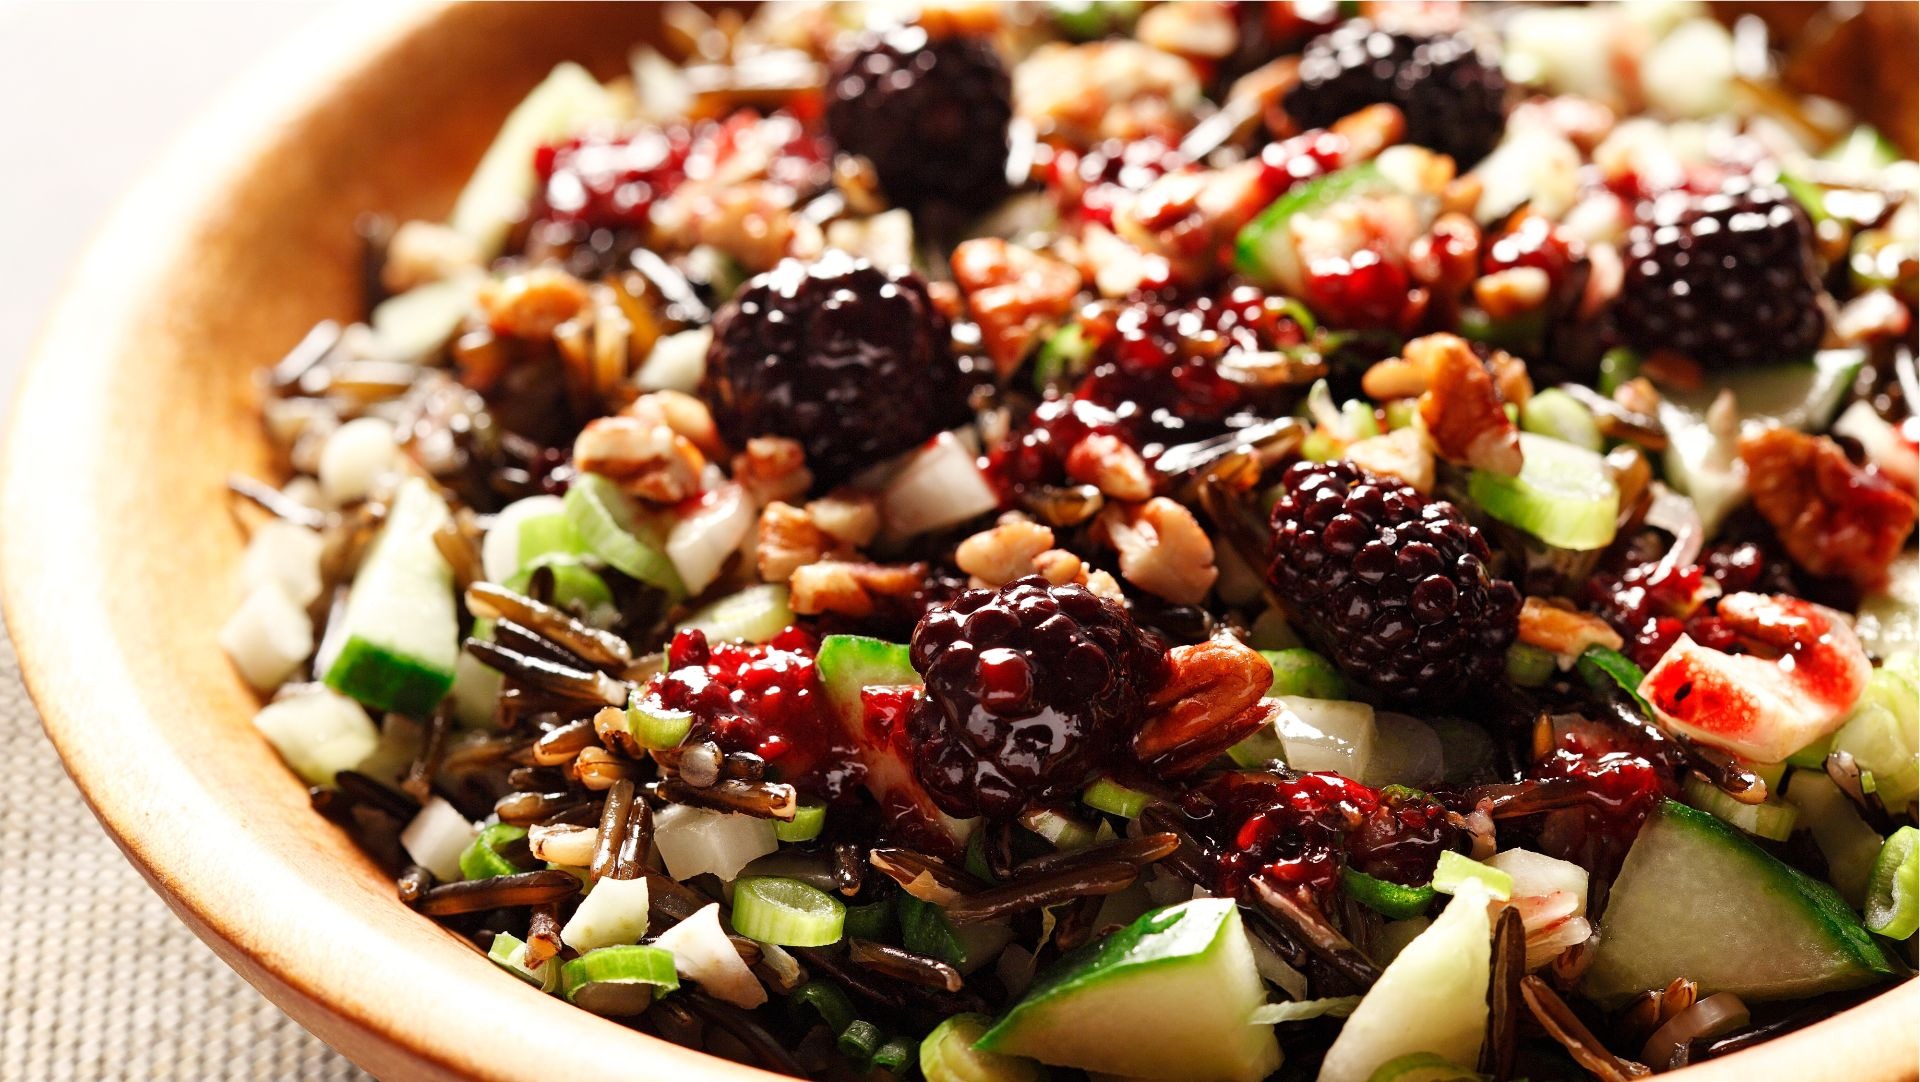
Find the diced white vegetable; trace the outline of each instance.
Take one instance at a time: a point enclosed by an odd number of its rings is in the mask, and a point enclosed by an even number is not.
[[[1524,849],[1513,849],[1497,853],[1483,863],[1505,872],[1512,878],[1511,899],[1546,897],[1551,894],[1564,892],[1576,899],[1575,914],[1584,914],[1588,897],[1589,879],[1587,871],[1576,864]]]
[[[756,509],[742,487],[736,484],[727,484],[703,494],[699,507],[677,519],[668,534],[664,547],[690,594],[697,595],[716,579],[728,558],[739,548],[755,524]]]
[[[1389,964],[1414,940],[1431,925],[1432,919],[1426,916],[1417,916],[1406,919],[1386,922],[1377,934],[1371,946],[1375,960],[1381,964]]]
[[[1272,697],[1284,706],[1274,721],[1289,767],[1300,772],[1331,771],[1350,778],[1361,778],[1368,772],[1375,743],[1375,720],[1373,708],[1365,703],[1314,699],[1296,696]]]
[[[636,384],[645,391],[670,390],[695,394],[703,377],[712,334],[709,325],[660,337],[635,375]]]
[[[411,860],[425,868],[441,881],[455,881],[462,878],[458,859],[477,833],[473,824],[442,797],[432,797],[403,830],[400,836],[401,845]]]
[[[338,771],[357,768],[375,752],[382,739],[365,710],[354,701],[317,684],[264,706],[254,717],[254,725],[295,772],[311,785],[332,785]]]
[[[683,881],[708,872],[723,881],[732,881],[746,864],[759,857],[777,851],[778,843],[771,820],[735,813],[725,813],[676,804],[660,811],[655,817],[655,845],[672,879]]]
[[[1486,996],[1490,979],[1491,933],[1486,889],[1476,879],[1465,880],[1440,917],[1397,955],[1353,1012],[1323,1060],[1318,1082],[1367,1082],[1382,1065],[1403,1055],[1426,1052],[1470,1069],[1477,1061],[1488,1015]]]
[[[377,479],[396,465],[399,455],[393,424],[379,418],[360,417],[343,425],[329,436],[320,456],[318,475],[323,492],[333,504],[340,505],[363,499],[370,493]]]
[[[368,320],[373,331],[372,354],[381,360],[415,363],[425,360],[445,346],[473,310],[482,276],[477,273],[462,273],[449,278],[424,284],[388,298],[375,307]]]
[[[582,66],[563,62],[539,84],[511,111],[457,200],[448,224],[474,241],[484,258],[497,254],[512,224],[521,214],[537,183],[534,159],[539,146],[571,134],[597,120],[618,116],[616,100]]]
[[[1855,631],[1863,646],[1875,656],[1886,659],[1902,651],[1920,648],[1920,560],[1904,555],[1891,565],[1887,585],[1864,598],[1856,618]]]
[[[1615,98],[1615,71],[1611,40],[1615,28],[1611,8],[1552,4],[1515,10],[1504,27],[1503,70],[1514,82],[1545,87],[1550,90],[1606,101]]]
[[[1920,449],[1902,435],[1900,430],[1880,416],[1869,401],[1861,399],[1849,406],[1833,424],[1833,433],[1854,439],[1861,444],[1869,461],[1910,491],[1920,477]]]
[[[882,515],[889,536],[904,538],[952,526],[995,509],[999,505],[996,494],[979,469],[975,457],[952,433],[943,433],[906,457],[903,467],[886,486],[881,495]]]
[[[271,691],[289,679],[315,648],[313,626],[303,606],[291,599],[278,583],[267,582],[252,589],[222,627],[217,640],[246,679],[256,690]]]
[[[1292,999],[1298,1000],[1307,997],[1308,983],[1306,976],[1283,959],[1259,937],[1248,933],[1246,939],[1253,956],[1256,968],[1262,979],[1282,989]]]
[[[317,598],[322,588],[320,564],[325,544],[319,533],[313,529],[279,519],[273,519],[262,524],[252,535],[241,563],[241,580],[244,588],[250,591],[267,584],[277,585],[294,603],[304,607]]]
[[[462,650],[454,665],[454,681],[449,693],[451,700],[454,719],[464,726],[477,729],[492,727],[503,678],[501,673]]]
[[[1730,105],[1735,67],[1733,38],[1727,29],[1711,18],[1691,18],[1675,27],[1642,58],[1640,73],[1642,88],[1648,101],[1655,109],[1672,117],[1708,117],[1724,112]]]
[[[397,788],[399,781],[418,757],[425,739],[425,726],[419,721],[398,713],[387,713],[379,721],[379,745],[353,768],[386,786]]]
[[[676,970],[685,978],[698,982],[707,994],[744,1009],[755,1009],[768,1001],[766,990],[742,959],[720,923],[718,904],[710,904],[661,934],[653,944],[674,953]]]
[[[1482,193],[1475,209],[1475,217],[1484,224],[1499,220],[1524,203],[1552,219],[1559,220],[1580,196],[1582,157],[1573,143],[1544,121],[1510,124],[1507,136],[1472,173],[1483,181]]]
[[[649,892],[646,879],[642,877],[622,880],[603,878],[597,881],[561,930],[561,939],[566,945],[582,952],[603,947],[637,943],[646,934],[649,917]]]
[[[905,209],[895,209],[863,219],[838,219],[828,225],[826,233],[826,245],[864,258],[880,267],[909,267],[913,258],[914,238],[911,215]]]
[[[503,583],[521,570],[525,560],[522,545],[521,528],[528,520],[548,516],[564,516],[564,501],[560,496],[542,494],[521,499],[506,506],[496,515],[482,542],[482,570],[490,582]]]
[[[1440,779],[1444,771],[1444,749],[1439,734],[1427,723],[1410,715],[1392,712],[1376,712],[1374,719],[1375,738],[1372,756],[1364,774],[1357,779],[1374,787],[1398,783],[1420,789],[1429,788]]]

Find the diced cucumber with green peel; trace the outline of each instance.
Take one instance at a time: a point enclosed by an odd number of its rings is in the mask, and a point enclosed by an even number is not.
[[[1512,897],[1513,879],[1510,873],[1453,851],[1443,851],[1438,860],[1432,881],[1432,889],[1440,894],[1459,895],[1469,883],[1475,884],[1494,900],[1505,901]]]
[[[259,710],[253,723],[291,769],[311,785],[332,786],[339,771],[358,769],[380,748],[381,734],[360,704],[327,688],[309,685],[305,689],[285,695]]]
[[[452,570],[432,539],[435,531],[450,517],[447,505],[425,480],[413,479],[400,486],[389,509],[386,522],[361,565],[344,612],[339,651],[325,670],[324,681],[329,687],[377,709],[417,715],[431,711],[451,687],[460,646]]]
[[[1580,989],[1603,1007],[1617,1007],[1646,989],[1657,989],[1682,976],[1697,983],[1703,996],[1727,990],[1749,1001],[1794,999],[1863,986],[1885,979],[1893,969],[1880,947],[1834,888],[1790,867],[1713,815],[1667,800],[1652,813],[1628,853],[1599,922],[1598,947]]]
[[[1874,933],[1895,940],[1906,940],[1920,928],[1920,833],[1914,826],[1902,826],[1887,839],[1876,859],[1865,901],[1865,925]]]
[[[1372,161],[1358,164],[1296,186],[1271,204],[1238,232],[1235,245],[1235,265],[1240,272],[1262,286],[1297,288],[1303,277],[1300,258],[1290,224],[1295,215],[1310,215],[1347,200],[1395,190],[1395,186]]]
[[[1488,516],[1515,527],[1558,549],[1588,551],[1605,547],[1615,537],[1619,492],[1600,454],[1563,441],[1525,432],[1518,435],[1524,460],[1520,473],[1514,477],[1477,469],[1469,472],[1469,495]]]
[[[1067,955],[1036,980],[1024,997],[973,1045],[977,1050],[1032,1058],[1043,1063],[1139,1078],[1185,1080],[1189,1082],[1258,1082],[1279,1067],[1282,1053],[1270,1027],[1249,1024],[1254,1011],[1265,1003],[1265,990],[1235,902],[1210,897],[1152,911],[1121,930]]]
[[[795,615],[790,607],[788,586],[778,584],[762,584],[749,587],[715,601],[689,616],[678,625],[678,630],[701,630],[710,642],[739,641],[754,644],[766,643],[795,622]]]
[[[1703,811],[1749,834],[1775,841],[1787,841],[1796,826],[1800,812],[1794,804],[1772,797],[1755,804],[1744,803],[1697,775],[1689,775],[1684,786],[1683,796],[1687,804]]]
[[[634,503],[612,480],[599,475],[582,473],[572,481],[564,501],[564,514],[586,550],[622,573],[676,597],[683,596],[686,590],[670,559],[665,555],[658,532],[644,524]]]
[[[970,1013],[951,1016],[930,1032],[920,1045],[918,1063],[926,1082],[1044,1082],[1048,1073],[1033,1060],[980,1050],[976,1043],[992,1022],[984,1015]]]
[[[1669,389],[1662,405],[1662,421],[1670,430],[1703,424],[1707,410],[1722,390],[1732,390],[1743,422],[1756,426],[1776,425],[1811,432],[1823,431],[1831,422],[1867,360],[1865,350],[1848,348],[1818,351],[1810,360],[1736,371],[1720,375],[1697,390]]]
[[[1829,881],[1847,903],[1858,908],[1863,902],[1882,843],[1880,834],[1865,822],[1857,806],[1823,770],[1796,770],[1786,783],[1785,798],[1800,811],[1800,825],[1809,832],[1827,864]]]
[[[593,121],[616,118],[621,110],[618,96],[608,93],[586,69],[571,62],[560,64],[527,94],[507,117],[457,199],[449,219],[450,227],[472,240],[483,259],[496,255],[515,221],[520,218],[538,183],[534,161],[539,146],[570,136]]]
[[[1402,948],[1354,1010],[1323,1060],[1318,1082],[1370,1082],[1382,1067],[1413,1054],[1430,1054],[1452,1063],[1476,1063],[1488,1019],[1487,992],[1491,974],[1491,929],[1488,894],[1478,880],[1467,880],[1439,917]]]

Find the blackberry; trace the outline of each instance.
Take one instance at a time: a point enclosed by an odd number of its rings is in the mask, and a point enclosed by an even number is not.
[[[1451,503],[1429,500],[1399,481],[1372,474],[1352,464],[1301,462],[1283,475],[1284,494],[1273,509],[1268,583],[1285,603],[1294,621],[1347,675],[1393,701],[1440,707],[1502,674],[1506,649],[1514,638],[1521,598],[1513,584],[1490,576],[1488,544]]]
[[[906,27],[868,36],[834,63],[828,83],[827,129],[842,150],[866,157],[873,165],[882,189],[893,202],[913,210],[936,201],[967,210],[985,210],[1007,191],[1008,127],[1012,116],[1010,76],[996,50],[985,40],[960,35],[930,38],[922,28]]]
[[[1456,33],[1424,35],[1378,27],[1364,19],[1352,20],[1310,42],[1301,55],[1298,83],[1285,95],[1284,106],[1289,116],[1302,128],[1322,128],[1368,105],[1390,103],[1405,115],[1407,141],[1451,155],[1462,170],[1486,156],[1499,141],[1504,130],[1506,82],[1495,59],[1484,54],[1467,35]]]
[[[1148,695],[1165,676],[1165,646],[1139,627],[1120,605],[1077,585],[1053,585],[1040,576],[1027,576],[995,589],[973,589],[927,611],[912,635],[910,659],[927,686],[908,719],[918,777],[943,811],[957,817],[1011,818],[1027,805],[1078,791],[1108,752],[1128,746]]]
[[[1253,878],[1262,877],[1280,889],[1297,891],[1317,899],[1329,899],[1339,884],[1341,867],[1408,886],[1428,883],[1442,852],[1455,848],[1460,834],[1441,805],[1423,794],[1396,786],[1380,791],[1334,773],[1229,772],[1218,776],[1188,800],[1189,810],[1209,812],[1201,817],[1201,833],[1213,833],[1220,891],[1242,897]]]
[[[737,448],[754,436],[785,436],[801,442],[818,486],[829,487],[858,469],[908,449],[941,430],[965,422],[970,384],[965,369],[952,353],[949,324],[934,304],[924,281],[907,270],[883,270],[836,250],[810,264],[790,259],[752,280],[716,315],[701,392],[724,439]]]
[[[1737,177],[1716,193],[1703,196],[1676,191],[1643,205],[1625,249],[1625,277],[1613,320],[1621,340],[1640,350],[1671,349],[1711,367],[1733,368],[1806,355],[1816,348],[1826,332],[1808,217],[1783,186]]]

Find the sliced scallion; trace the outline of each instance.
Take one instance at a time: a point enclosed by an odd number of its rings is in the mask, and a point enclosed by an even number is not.
[[[502,851],[506,846],[526,838],[528,831],[523,827],[502,823],[495,823],[481,830],[459,857],[459,867],[463,879],[476,880],[514,874],[526,869],[510,860]]]
[[[685,740],[692,726],[693,714],[688,711],[669,709],[656,700],[645,695],[642,689],[636,688],[628,705],[628,729],[642,747],[652,750],[662,750],[676,747]]]
[[[809,803],[801,803],[796,808],[794,818],[790,821],[774,820],[775,837],[782,842],[803,842],[815,839],[822,833],[826,818],[826,809],[824,805]]]
[[[1310,649],[1296,648],[1261,652],[1273,669],[1273,680],[1267,696],[1298,696],[1317,699],[1344,700],[1348,698],[1346,681],[1336,667],[1324,656]]]
[[[1152,799],[1150,794],[1121,784],[1109,778],[1102,777],[1097,779],[1083,791],[1082,801],[1090,808],[1127,819],[1137,818]]]
[[[564,500],[564,515],[586,548],[606,563],[633,578],[678,597],[686,592],[676,569],[658,545],[640,537],[641,526],[634,504],[611,479],[586,472],[575,477]]]
[[[1486,889],[1489,896],[1496,900],[1504,901],[1510,898],[1513,884],[1512,877],[1509,873],[1474,860],[1456,852],[1446,851],[1441,854],[1433,877],[1432,888],[1436,892],[1453,895],[1466,880],[1478,880]]]
[[[836,1047],[840,1054],[861,1070],[868,1067],[884,1036],[880,1029],[872,1023],[863,1019],[856,1019],[840,1032],[836,1041]]]
[[[1887,838],[1876,861],[1869,881],[1864,908],[1865,922],[1870,931],[1894,940],[1903,940],[1914,935],[1920,927],[1920,830],[1904,825]]]
[[[812,980],[795,990],[789,998],[795,1009],[803,1012],[809,1010],[818,1015],[820,1021],[832,1032],[837,1034],[845,1029],[854,1019],[854,1008],[845,993],[836,985],[820,980]]]
[[[1434,1053],[1420,1052],[1400,1056],[1381,1065],[1369,1078],[1369,1082],[1483,1082],[1484,1076],[1455,1064]]]
[[[1539,687],[1545,685],[1551,678],[1556,667],[1555,655],[1540,647],[1525,643],[1515,642],[1509,646],[1506,658],[1506,672],[1510,681],[1520,687]]]
[[[1392,919],[1401,920],[1424,914],[1433,902],[1436,892],[1432,885],[1407,886],[1379,878],[1347,868],[1342,871],[1342,885],[1353,899]]]
[[[861,905],[847,905],[843,928],[845,935],[849,938],[892,943],[899,927],[894,898],[889,897],[880,901]]]
[[[561,964],[551,959],[535,967],[529,965],[526,956],[527,944],[512,934],[503,932],[496,935],[489,949],[488,956],[497,965],[544,992],[552,992],[556,987]]]
[[[735,882],[732,921],[735,931],[752,939],[784,946],[805,947],[824,946],[842,939],[846,906],[828,893],[797,880],[779,877],[742,877]]]
[[[665,994],[679,987],[674,958],[670,951],[647,945],[618,945],[591,950],[562,964],[560,974],[560,989],[568,1001],[593,1013],[609,1017],[626,1017],[644,1012],[656,994]]]
[[[871,1067],[900,1075],[915,1060],[918,1047],[918,1043],[906,1037],[895,1037],[883,1043],[875,1052],[871,1060]]]

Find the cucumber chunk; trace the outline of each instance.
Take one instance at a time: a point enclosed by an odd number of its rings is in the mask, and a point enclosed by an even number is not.
[[[342,620],[341,648],[326,669],[323,682],[333,689],[377,709],[417,715],[431,711],[451,687],[460,644],[451,569],[433,541],[434,531],[450,517],[447,506],[425,481],[415,479],[401,485],[389,510],[387,520],[353,583]]]
[[[1517,477],[1473,469],[1469,477],[1469,495],[1489,516],[1526,532],[1553,547],[1582,552],[1605,547],[1615,535],[1619,495],[1600,455],[1572,444],[1523,431],[1519,436],[1524,462]]]
[[[1272,1030],[1249,1021],[1266,997],[1237,907],[1231,900],[1209,897],[1150,912],[1125,928],[1064,957],[973,1046],[982,1051],[1030,1057],[1044,1063],[1141,1078],[1185,1080],[1189,1082],[1258,1082],[1280,1066],[1281,1052]]]
[[[1384,1065],[1424,1052],[1452,1063],[1476,1063],[1489,1014],[1486,998],[1491,972],[1491,928],[1486,890],[1478,880],[1467,879],[1439,917],[1401,950],[1355,1009],[1324,1058],[1318,1082],[1369,1082]]]
[[[1685,976],[1699,984],[1702,996],[1728,990],[1749,1001],[1799,998],[1870,984],[1891,973],[1890,962],[1834,888],[1789,867],[1710,814],[1667,800],[1651,815],[1629,852],[1600,919],[1598,948],[1581,990],[1604,1006],[1617,1006],[1640,992]]]

